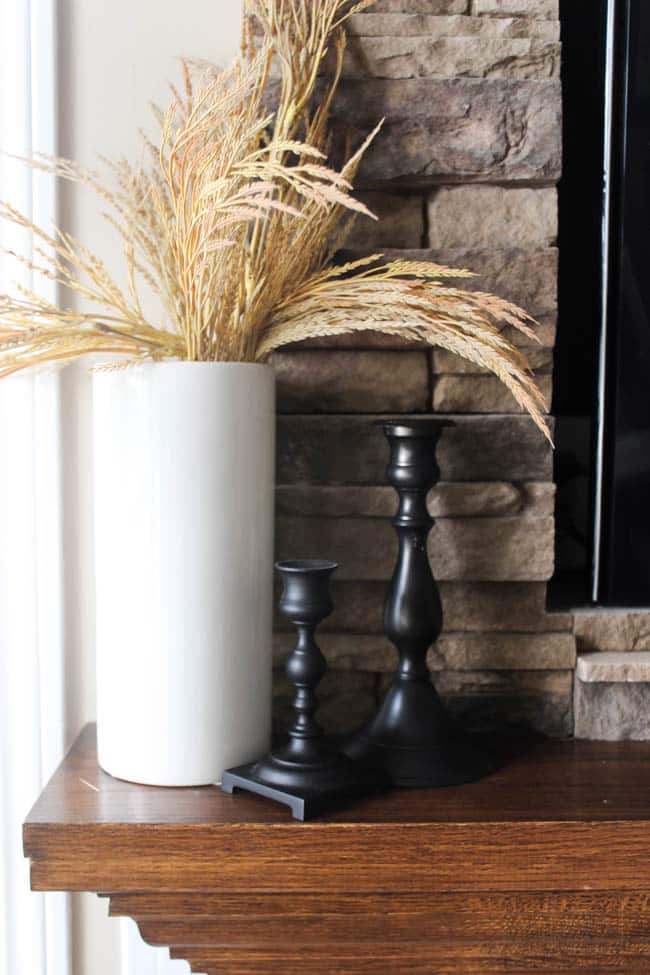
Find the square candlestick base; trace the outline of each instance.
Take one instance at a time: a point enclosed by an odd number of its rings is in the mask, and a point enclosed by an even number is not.
[[[381,771],[360,766],[343,756],[336,756],[321,766],[311,767],[301,767],[269,755],[265,759],[225,771],[222,778],[222,791],[231,794],[237,790],[247,791],[289,806],[294,819],[306,821],[362,798],[382,791],[389,786],[387,776]]]

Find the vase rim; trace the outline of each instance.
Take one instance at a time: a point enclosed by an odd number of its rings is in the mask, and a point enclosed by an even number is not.
[[[296,559],[276,562],[275,568],[280,572],[287,573],[299,573],[332,572],[338,568],[338,563],[332,560],[320,559]]]
[[[274,367],[268,363],[249,362],[243,361],[209,360],[201,360],[197,361],[182,359],[164,359],[166,360],[156,361],[151,360],[136,364],[130,368],[148,367],[151,368],[168,368],[180,366],[197,368],[214,367],[240,367],[260,369],[273,369]]]

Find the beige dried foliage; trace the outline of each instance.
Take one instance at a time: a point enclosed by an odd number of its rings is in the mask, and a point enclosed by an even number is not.
[[[81,299],[85,312],[54,306],[22,288],[0,298],[0,376],[44,362],[66,361],[88,353],[121,354],[129,359],[265,362],[277,348],[305,339],[371,329],[443,347],[488,369],[500,378],[547,436],[545,404],[523,356],[500,332],[505,323],[533,338],[535,322],[521,309],[492,295],[460,290],[455,285],[470,273],[423,262],[381,260],[381,255],[335,267],[332,261],[355,215],[373,216],[350,192],[360,161],[379,128],[337,169],[330,164],[329,110],[341,75],[347,17],[372,5],[375,0],[247,0],[241,56],[224,72],[204,63],[183,64],[183,90],[173,89],[172,104],[159,118],[161,133],[157,146],[145,139],[146,163],[136,167],[123,160],[109,164],[108,181],[72,162],[36,157],[29,162],[94,191],[104,210],[104,217],[122,240],[127,286],[119,287],[100,259],[64,230],[43,231],[8,204],[0,204],[0,217],[32,231],[36,242],[33,259],[16,258]],[[145,288],[159,296],[162,321],[149,321],[143,311]],[[335,63],[334,75],[324,82],[321,71],[326,54]]]

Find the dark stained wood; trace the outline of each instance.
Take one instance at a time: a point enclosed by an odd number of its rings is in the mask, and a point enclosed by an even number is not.
[[[94,890],[111,896],[111,914],[134,917],[146,941],[172,946],[173,956],[189,959],[195,972],[225,975],[271,975],[307,965],[311,975],[431,975],[489,973],[649,972],[650,963],[650,744],[634,743],[541,742],[531,746],[488,780],[455,789],[393,792],[308,824],[293,822],[283,808],[248,795],[225,796],[218,788],[160,790],[114,780],[97,768],[94,728],[86,728],[23,825],[25,854],[32,859],[32,887],[41,890]]]

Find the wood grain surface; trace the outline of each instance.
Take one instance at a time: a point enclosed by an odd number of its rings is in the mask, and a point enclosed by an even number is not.
[[[500,771],[480,783],[451,789],[393,792],[308,824],[293,822],[284,808],[248,795],[225,796],[218,788],[160,789],[119,782],[97,767],[94,727],[87,727],[41,796],[24,825],[24,851],[32,860],[32,887],[41,890],[90,890],[109,895],[111,915],[133,917],[149,943],[171,946],[173,956],[188,959],[196,972],[225,975],[269,975],[308,965],[311,975],[427,975],[536,972],[647,973],[650,968],[650,745],[642,743],[537,742],[511,758]]]

